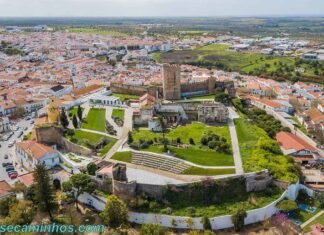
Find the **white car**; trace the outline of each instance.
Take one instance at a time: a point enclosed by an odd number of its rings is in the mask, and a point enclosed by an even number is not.
[[[15,141],[11,141],[8,145],[8,147],[13,147],[15,143]]]

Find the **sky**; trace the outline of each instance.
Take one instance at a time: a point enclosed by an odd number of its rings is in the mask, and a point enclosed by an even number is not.
[[[25,17],[26,16],[46,16],[50,17],[61,16],[107,17],[126,16],[132,17],[145,16],[204,16],[277,16],[324,15],[324,0],[0,0],[0,17],[11,16]]]

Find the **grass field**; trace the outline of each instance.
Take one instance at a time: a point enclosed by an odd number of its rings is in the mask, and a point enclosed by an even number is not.
[[[263,137],[268,138],[265,132],[261,129],[257,127],[246,122],[243,118],[239,118],[234,120],[236,128],[238,140],[239,142],[240,151],[243,163],[246,160],[250,157],[253,149],[257,142],[259,138]],[[244,169],[247,170],[249,169]]]
[[[79,33],[94,34],[102,35],[113,36],[118,36],[123,37],[127,36],[127,34],[116,31],[101,29],[103,28],[91,28],[83,27],[81,28],[68,28],[69,32]]]
[[[185,63],[207,67],[215,67],[230,71],[237,71],[242,73],[274,78],[283,78],[290,79],[296,76],[295,67],[295,58],[287,56],[274,56],[258,54],[253,52],[239,52],[228,50],[229,46],[224,44],[213,44],[191,50],[180,50],[163,53],[156,58],[161,62],[170,63]],[[297,75],[305,79],[311,79],[311,81],[323,83],[324,81],[324,76],[320,75],[321,70],[319,66],[318,69],[319,75],[316,75],[314,66],[304,62],[303,62],[297,66],[305,69],[305,73]]]
[[[95,130],[97,131],[106,132],[106,119],[105,114],[106,110],[105,109],[91,108],[88,113],[87,117],[86,118],[82,124],[82,128],[87,129]]]
[[[200,175],[207,176],[222,175],[231,174],[235,174],[235,169],[211,169],[195,167],[191,167],[189,168],[183,172],[182,173],[182,174],[187,175]]]
[[[170,140],[175,140],[178,138],[180,138],[182,144],[188,144],[187,148],[181,148],[170,146],[168,146],[169,150],[174,154],[174,156],[193,163],[205,166],[233,166],[234,164],[233,158],[231,154],[219,152],[214,150],[212,150],[207,147],[200,144],[201,137],[210,131],[222,137],[226,138],[227,143],[231,143],[229,131],[228,126],[215,127],[196,122],[195,122],[190,125],[184,126],[180,126],[175,129],[171,130],[166,134],[166,138]],[[147,141],[162,138],[162,134],[152,132],[146,129],[140,129],[132,132],[134,141],[144,140]],[[148,148],[142,150],[146,151],[158,153],[163,153],[164,151],[162,145],[152,145]],[[194,141],[196,145],[189,145],[189,140],[191,137]]]
[[[312,231],[311,230],[311,226],[318,223],[324,225],[324,213],[318,217],[305,227],[304,226],[303,231],[304,233]]]
[[[119,97],[121,101],[123,101],[131,99],[139,99],[139,96],[135,95],[122,94],[114,93],[111,95],[114,96]]]
[[[210,99],[214,100],[215,98],[215,94],[211,94],[209,95],[205,95],[192,97],[189,99],[193,100],[206,99]]]
[[[72,113],[72,115],[76,115],[77,117],[77,113],[78,107],[74,107],[67,112]],[[83,110],[85,109],[81,107],[82,112]]]
[[[87,142],[92,145],[96,145],[97,144],[104,138],[109,140],[109,143],[100,150],[99,155],[101,156],[107,153],[110,149],[116,142],[117,140],[113,138],[98,134],[94,133],[87,132],[79,130],[74,130],[73,135],[71,136],[66,136],[69,140],[73,140],[72,139],[76,140],[76,144],[86,147],[88,147]]]
[[[116,152],[112,157],[112,159],[125,162],[131,163],[131,158],[132,160],[131,153],[132,152],[128,151],[126,152]]]
[[[122,109],[113,109],[112,114],[112,118],[115,119],[113,118],[118,118],[123,121],[124,121],[124,119],[125,111]]]

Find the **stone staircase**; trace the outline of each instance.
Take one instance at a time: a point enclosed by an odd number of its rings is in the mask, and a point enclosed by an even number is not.
[[[173,173],[178,174],[182,173],[182,172],[192,166],[180,160],[170,158],[148,153],[138,152],[132,152],[132,163],[137,165],[141,165]]]

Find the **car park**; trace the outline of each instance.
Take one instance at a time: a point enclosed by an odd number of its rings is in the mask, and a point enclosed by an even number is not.
[[[5,166],[11,165],[12,167],[12,163],[7,162],[3,162],[5,163],[2,163],[2,167],[7,167]]]
[[[8,147],[13,147],[15,143],[15,141],[11,141],[8,145]]]

